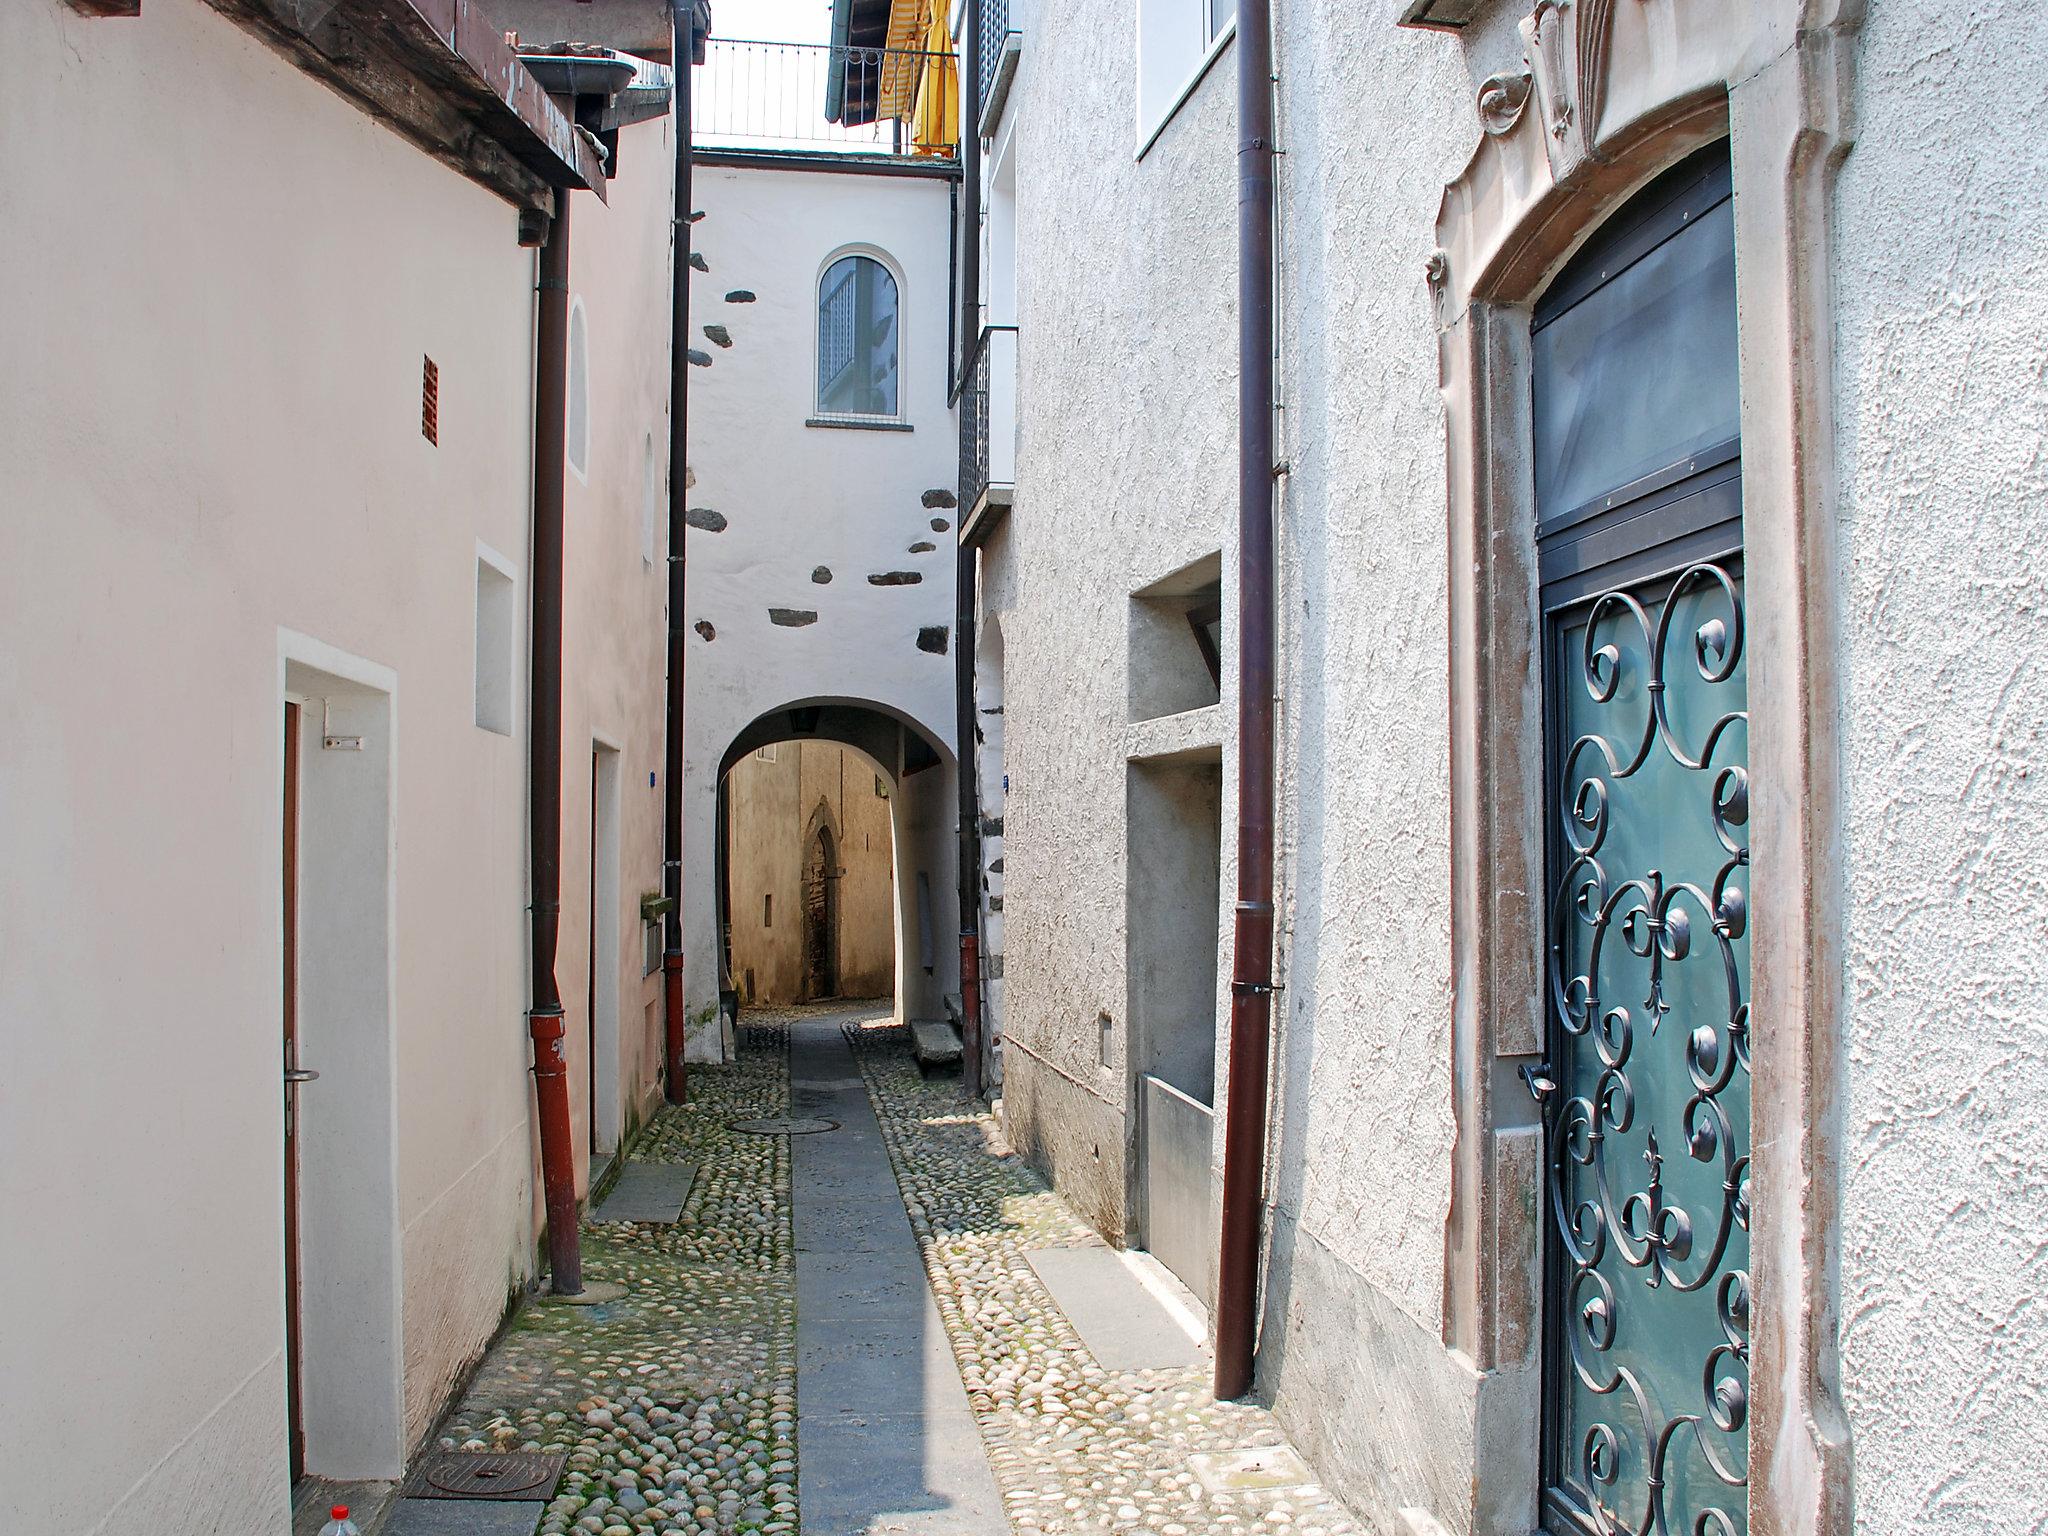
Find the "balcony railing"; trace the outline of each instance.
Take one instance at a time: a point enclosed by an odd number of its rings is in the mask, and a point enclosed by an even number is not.
[[[981,0],[980,52],[976,98],[977,113],[986,107],[995,78],[1005,39],[1010,30],[1010,0]]]
[[[958,149],[958,67],[952,55],[890,49],[713,39],[692,85],[692,126],[695,145],[702,150],[761,150],[785,153],[886,155],[950,160]]]
[[[1013,325],[983,326],[963,368],[959,404],[961,425],[959,479],[959,499],[963,518],[973,515],[988,491],[1013,485],[1015,474],[1017,327]]]

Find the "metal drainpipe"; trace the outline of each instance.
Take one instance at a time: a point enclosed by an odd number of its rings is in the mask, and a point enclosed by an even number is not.
[[[575,1295],[583,1291],[569,1086],[564,1051],[565,1018],[555,971],[560,912],[564,503],[571,192],[561,187],[539,259],[535,398],[531,631],[531,700],[529,716],[532,998],[529,1012],[551,1277],[556,1294]]]
[[[1238,101],[1240,450],[1239,455],[1239,723],[1237,876],[1214,1386],[1219,1401],[1243,1397],[1253,1385],[1267,1112],[1273,966],[1275,665],[1273,271],[1274,256],[1273,123],[1270,0],[1239,0],[1237,28]]]
[[[969,1098],[979,1098],[983,1090],[983,1053],[979,961],[979,805],[975,773],[977,759],[974,696],[975,595],[975,553],[964,537],[963,520],[972,510],[964,477],[954,519],[956,538],[956,625],[955,634],[956,742],[959,818],[960,977],[961,981],[963,1085]],[[968,369],[979,354],[980,145],[978,128],[981,7],[977,0],[970,0],[966,22],[966,60],[961,75],[961,148],[964,207],[960,269],[961,363],[955,398],[963,404],[960,432],[968,433],[965,386]]]
[[[671,392],[669,429],[668,628],[663,877],[667,908],[663,916],[663,972],[667,1103],[684,1104],[687,1088],[682,901],[682,847],[686,638],[687,423],[693,144],[691,129],[692,81],[696,41],[695,0],[672,0],[674,86],[677,120],[674,171]]]

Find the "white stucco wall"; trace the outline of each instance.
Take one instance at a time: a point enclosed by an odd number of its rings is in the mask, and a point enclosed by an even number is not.
[[[663,1034],[659,971],[644,975],[640,896],[661,890],[666,652],[667,460],[674,146],[670,119],[622,129],[618,170],[603,206],[581,196],[572,220],[571,289],[588,325],[591,455],[587,476],[567,476],[565,508],[563,924],[559,968],[568,1020],[572,1101],[580,1159],[579,1187],[587,1192],[588,1115],[586,1041],[599,1041],[599,1147],[643,1121],[659,1098]],[[616,981],[617,1024],[589,1030],[590,848],[589,785],[594,742],[616,749],[619,798]],[[615,1101],[606,1103],[606,1074],[619,1084]]]
[[[2048,814],[2036,785],[2047,704],[2040,596],[2048,272],[2030,221],[2048,178],[2038,94],[2011,86],[2041,76],[2041,33],[2013,2],[1974,6],[1951,27],[1879,0],[1857,46],[1859,127],[1838,196],[1848,974],[1843,1213],[1844,1388],[1853,1420],[1859,1530],[2036,1531],[2048,1513],[2024,1449],[2048,1387],[2048,1326],[2035,1315],[2048,1191],[2028,1129],[2048,1094],[2036,998],[2048,961],[2032,911],[2048,874]],[[1441,192],[1478,143],[1477,82],[1520,61],[1522,7],[1491,8],[1461,40],[1396,29],[1398,8],[1283,0],[1276,6],[1280,206],[1281,896],[1283,1000],[1261,1385],[1326,1477],[1390,1525],[1401,1506],[1461,1511],[1484,1443],[1469,1366],[1443,1344],[1451,1157],[1448,781],[1444,431],[1435,333],[1422,280]],[[1145,156],[1133,159],[1134,6],[1045,0],[1011,101],[1017,186],[1020,415],[1016,507],[986,555],[984,604],[1004,633],[1006,1107],[1018,1139],[1105,1232],[1124,1232],[1123,1074],[1096,1070],[1096,1014],[1124,996],[1126,593],[1212,548],[1223,551],[1226,621],[1234,613],[1234,60],[1227,51]],[[1232,712],[1225,706],[1225,819],[1234,817]],[[1232,848],[1226,835],[1221,960],[1226,974]]]
[[[303,1090],[309,1216],[341,1250],[309,1233],[307,1291],[364,1319],[349,1349],[403,1364],[403,1379],[308,1411],[311,1471],[384,1475],[431,1423],[444,1388],[485,1343],[533,1260],[526,1000],[525,662],[534,253],[518,248],[514,210],[415,149],[197,0],[151,0],[140,19],[90,21],[53,0],[27,0],[0,13],[0,132],[19,159],[0,183],[0,221],[19,232],[1,324],[0,441],[10,472],[0,519],[0,802],[7,806],[0,874],[0,989],[11,1059],[0,1079],[0,1229],[25,1281],[33,1253],[34,1325],[0,1329],[0,1526],[42,1531],[63,1503],[86,1532],[281,1532],[287,1529],[280,1057],[280,742],[284,689],[332,696],[336,733],[363,735],[363,755],[320,749],[320,709],[309,709],[306,861],[317,865],[341,825],[381,886],[385,912],[344,933],[312,898],[302,991],[346,982],[359,1007],[302,1007],[303,1064],[330,1072]],[[474,724],[473,615],[479,543],[517,574],[513,736]],[[332,1131],[371,1149],[349,1165],[383,1199],[336,1217],[312,1150]],[[369,1286],[341,1286],[322,1255],[382,1245],[391,1253]],[[420,433],[422,355],[440,365],[440,446]],[[593,253],[605,241],[603,209],[579,195],[579,237]],[[316,1426],[389,1418],[368,1449]],[[342,1103],[333,1092],[381,1070],[382,1089]],[[593,469],[593,485],[639,478],[638,432],[630,472]],[[665,194],[649,184],[643,196],[659,241]],[[663,175],[656,151],[631,174]]]
[[[947,406],[949,199],[945,180],[701,165],[695,175],[695,246],[708,268],[693,280],[693,342],[711,361],[690,374],[691,505],[710,513],[688,532],[689,701],[685,817],[687,989],[693,1021],[717,1003],[713,860],[717,776],[722,758],[741,731],[765,713],[815,699],[867,704],[918,727],[943,756],[940,767],[904,779],[898,801],[900,931],[916,959],[916,873],[928,875],[937,941],[932,975],[911,964],[899,1008],[936,1017],[941,994],[957,990],[957,864],[953,842],[953,502],[957,471],[956,415]],[[882,253],[900,280],[900,384],[908,432],[806,426],[815,411],[817,283],[830,259],[851,246]],[[815,613],[817,620],[794,628],[771,621],[771,608]],[[915,584],[871,585],[871,574],[915,572]],[[919,649],[923,629],[945,631],[944,652]],[[714,1052],[717,1039],[693,1024],[692,1052]],[[723,327],[729,347],[706,336],[704,326]]]
[[[1857,144],[1843,167],[1837,195],[1842,569],[1847,1067],[1843,1168],[1843,1385],[1853,1426],[1859,1531],[2018,1535],[2048,1529],[2048,1491],[2034,1448],[2048,1391],[2048,1324],[2038,1300],[2048,1278],[2048,1171],[2038,1127],[2048,1096],[2048,927],[2039,918],[2048,889],[2048,539],[2048,385],[2048,253],[2037,220],[2048,184],[2047,124],[2038,93],[2012,84],[2048,78],[2048,42],[2035,9],[2019,0],[1980,0],[1937,31],[1899,4],[1873,4],[1858,49]]]

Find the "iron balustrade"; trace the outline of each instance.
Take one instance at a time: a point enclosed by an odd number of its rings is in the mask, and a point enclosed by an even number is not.
[[[960,410],[959,501],[963,518],[972,511],[994,480],[991,471],[992,447],[990,402],[992,390],[992,336],[1015,337],[1018,328],[1014,325],[984,325],[963,364],[955,397]],[[1014,353],[1007,361],[1014,367]]]
[[[981,24],[976,101],[977,114],[986,107],[995,79],[1006,38],[1011,31],[1009,0],[981,0]]]
[[[929,90],[954,91],[957,66],[952,54],[893,49],[713,38],[706,45],[706,60],[697,72],[692,93],[692,132],[699,151],[760,150],[784,153],[885,155],[950,160],[958,154],[957,143],[919,142],[917,122],[931,115],[918,110]],[[893,105],[902,116],[881,115]]]

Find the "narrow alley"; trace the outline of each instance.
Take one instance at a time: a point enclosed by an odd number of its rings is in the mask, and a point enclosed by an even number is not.
[[[443,1451],[566,1455],[555,1496],[457,1503],[386,1485],[358,1490],[372,1536],[619,1536],[636,1532],[974,1536],[1144,1529],[1168,1536],[1287,1529],[1305,1536],[1347,1536],[1362,1529],[1313,1479],[1267,1411],[1213,1401],[1193,1300],[1156,1263],[1110,1250],[1005,1145],[993,1116],[962,1098],[957,1077],[923,1074],[886,1008],[833,1002],[751,1018],[735,1062],[693,1072],[688,1106],[663,1110],[627,1153],[618,1188],[643,1168],[686,1169],[674,1221],[616,1220],[605,1198],[583,1230],[588,1297],[529,1300],[491,1349],[437,1437]]]
[[[2048,1376],[2048,274],[2048,5],[2024,0],[0,0],[0,1063],[0,1536],[2048,1536],[2048,1480],[2034,1475]]]

